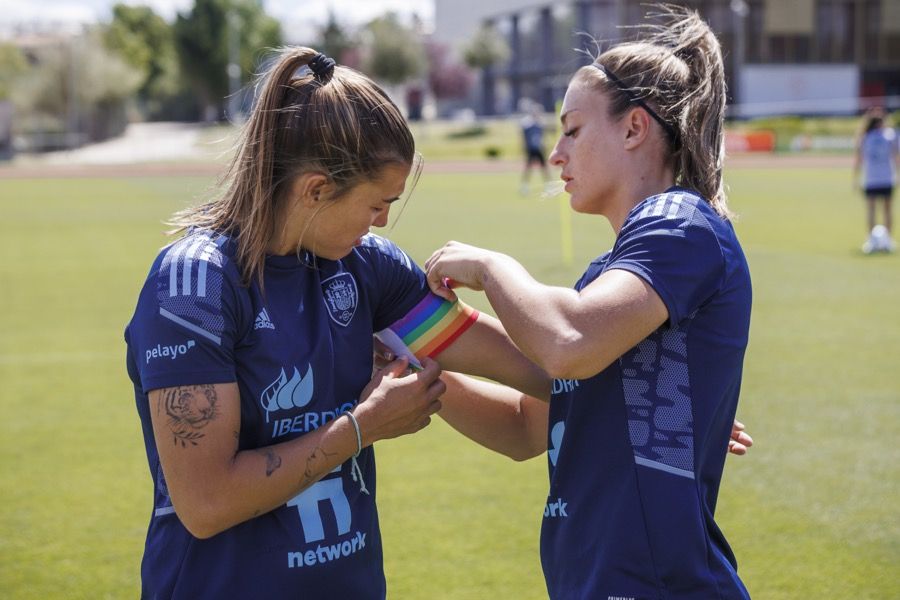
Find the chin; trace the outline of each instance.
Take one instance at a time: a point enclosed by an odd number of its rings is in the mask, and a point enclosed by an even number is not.
[[[602,214],[601,203],[594,198],[586,197],[576,193],[570,194],[570,206],[574,212],[585,214]]]
[[[333,261],[338,261],[347,256],[352,252],[353,248],[340,250],[334,249],[326,249],[320,248],[312,252],[317,258]]]
[[[336,252],[324,258],[326,258],[333,261],[337,261],[347,257],[351,254],[356,247],[345,250],[344,252]]]
[[[590,214],[592,212],[581,197],[576,194],[571,194],[569,202],[571,208],[574,212]]]

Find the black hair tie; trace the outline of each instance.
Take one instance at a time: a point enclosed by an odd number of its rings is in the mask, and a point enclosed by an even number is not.
[[[639,106],[645,110],[651,117],[659,123],[666,133],[673,145],[678,145],[678,138],[676,130],[659,115],[645,102],[640,98],[613,73],[609,69],[602,65],[592,62],[591,66],[603,72],[628,98],[630,102]]]
[[[309,67],[316,77],[322,78],[321,77],[331,74],[331,73],[336,65],[336,61],[322,53],[317,53],[309,63]]]

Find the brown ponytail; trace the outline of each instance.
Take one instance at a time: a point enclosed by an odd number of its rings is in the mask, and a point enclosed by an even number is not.
[[[319,54],[311,48],[293,47],[279,50],[270,68],[256,82],[258,93],[255,105],[241,132],[236,153],[220,184],[224,191],[217,200],[175,214],[170,222],[179,232],[195,227],[235,236],[237,244],[237,258],[245,285],[255,278],[262,285],[266,248],[275,232],[275,218],[291,182],[302,173],[315,172],[326,174],[337,188],[336,198],[367,178],[376,177],[388,163],[412,165],[416,155],[413,137],[400,111],[383,90],[365,76],[349,68],[315,62],[315,72],[307,68]]]
[[[619,44],[602,53],[594,62],[613,72],[627,88],[628,94],[602,74],[601,70],[588,66],[579,70],[576,76],[610,95],[610,116],[618,117],[634,106],[629,94],[648,103],[677,134],[668,141],[677,183],[700,193],[722,217],[731,217],[723,187],[722,170],[724,155],[724,116],[726,97],[723,60],[720,45],[713,32],[694,10],[672,5],[658,5],[658,12],[647,15],[662,22],[641,26],[648,34],[640,41]]]

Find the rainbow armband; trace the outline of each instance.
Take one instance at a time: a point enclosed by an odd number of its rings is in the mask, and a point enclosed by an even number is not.
[[[415,306],[407,315],[375,335],[390,348],[398,356],[408,356],[411,365],[420,367],[419,361],[425,357],[435,358],[478,320],[478,311],[460,301],[450,302],[430,293]]]

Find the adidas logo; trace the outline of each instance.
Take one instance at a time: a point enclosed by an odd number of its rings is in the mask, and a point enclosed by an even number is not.
[[[254,330],[257,330],[265,328],[268,329],[276,329],[270,318],[265,308],[257,316],[255,321]]]

